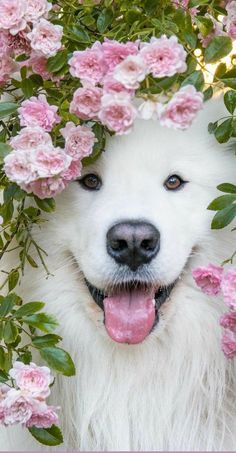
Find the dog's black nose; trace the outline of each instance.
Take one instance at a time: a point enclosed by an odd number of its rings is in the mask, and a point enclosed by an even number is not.
[[[107,231],[107,250],[109,254],[117,263],[129,266],[131,270],[135,271],[141,265],[150,262],[156,255],[160,247],[160,233],[152,224],[140,221],[127,221],[116,224]]]

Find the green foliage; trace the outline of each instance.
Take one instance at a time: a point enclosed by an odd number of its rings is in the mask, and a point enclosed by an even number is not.
[[[35,439],[41,443],[41,444],[49,446],[56,446],[62,443],[63,442],[63,438],[62,434],[60,430],[57,426],[54,425],[50,428],[37,428],[35,427],[29,428],[29,431]]]
[[[236,186],[228,183],[223,183],[225,184],[221,184],[217,187],[221,192],[225,192],[226,194],[219,197],[212,201],[208,207],[209,210],[217,211],[212,221],[212,229],[220,229],[225,227],[231,223],[236,216]]]

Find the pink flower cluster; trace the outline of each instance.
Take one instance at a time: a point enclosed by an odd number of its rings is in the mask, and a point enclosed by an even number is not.
[[[137,111],[135,95],[136,91],[140,87],[140,83],[150,74],[155,78],[170,77],[177,73],[182,73],[186,71],[186,52],[175,36],[168,37],[164,35],[159,38],[152,37],[149,43],[133,42],[120,43],[114,40],[105,39],[103,43],[95,42],[92,47],[82,51],[75,51],[69,61],[71,75],[80,79],[82,86],[75,91],[70,107],[70,112],[85,120],[98,120],[110,130],[120,135],[130,132],[135,118],[138,115],[145,119],[147,118],[145,106],[141,106]],[[198,111],[202,108],[203,100],[202,94],[197,92],[193,86],[186,86],[176,93],[170,102],[160,109],[159,103],[155,104],[155,112],[162,125],[179,129],[185,129],[191,124]]]
[[[236,267],[232,268],[225,272],[222,267],[217,266],[210,264],[206,266],[199,267],[193,270],[192,274],[197,284],[205,294],[214,296],[222,293],[225,302],[230,311],[221,316],[220,321],[220,325],[226,329],[222,338],[222,349],[227,358],[231,358],[236,356]]]
[[[84,126],[76,126],[70,122],[61,131],[65,139],[65,148],[54,147],[49,133],[52,129],[60,120],[57,114],[57,107],[49,105],[44,95],[39,95],[39,98],[33,97],[23,102],[19,110],[20,123],[23,127],[17,136],[13,137],[10,141],[13,151],[4,158],[4,170],[8,178],[12,181],[17,183],[21,188],[30,193],[32,192],[42,199],[54,196],[66,188],[69,182],[80,176],[82,166],[81,162],[82,158],[91,154],[96,138],[90,127]]]
[[[228,2],[225,8],[227,12],[227,16],[224,19],[224,23],[226,31],[228,34],[232,39],[236,39],[236,2],[235,0]]]
[[[46,400],[50,393],[50,386],[53,381],[50,371],[47,367],[41,367],[37,366],[33,363],[26,365],[21,362],[16,361],[9,373],[15,384],[14,388],[4,385],[0,385],[0,423],[6,426],[20,424],[29,428],[34,426],[38,428],[48,428],[58,422],[57,407],[49,406],[47,405]]]
[[[34,62],[36,65],[36,58],[47,58],[55,55],[60,48],[63,29],[58,25],[54,25],[47,20],[48,14],[52,7],[52,3],[45,0],[0,0],[0,84],[8,82],[11,76],[19,67],[14,61],[14,57],[20,54],[34,55]],[[26,65],[30,62],[24,63],[21,65]]]

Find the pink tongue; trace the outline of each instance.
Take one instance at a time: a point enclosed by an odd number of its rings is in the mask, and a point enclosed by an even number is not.
[[[122,343],[136,344],[142,342],[150,332],[153,326],[155,319],[155,307],[153,303],[154,293],[149,293],[139,290],[134,290],[129,292],[125,292],[117,296],[107,297],[104,299],[105,321],[105,327],[110,337],[117,342]]]

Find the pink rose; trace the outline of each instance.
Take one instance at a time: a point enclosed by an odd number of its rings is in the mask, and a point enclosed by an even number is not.
[[[149,72],[153,74],[154,77],[168,77],[172,76],[177,73],[185,72],[187,68],[186,61],[187,54],[182,45],[178,43],[177,37],[172,35],[169,39],[164,35],[160,38],[151,37],[150,43],[143,43],[140,53],[147,67]]]
[[[0,60],[0,84],[6,83],[11,77],[12,73],[16,72],[17,71],[19,67],[17,63],[7,54],[3,55],[1,55]]]
[[[68,169],[61,173],[61,175],[60,175],[63,180],[64,183],[75,180],[76,179],[81,176],[82,166],[82,164],[80,160],[73,160],[68,168]]]
[[[42,199],[54,197],[65,189],[66,185],[66,181],[64,179],[63,181],[61,177],[49,177],[51,178],[47,178],[39,179],[27,185],[25,185],[24,189],[29,193],[34,193],[38,198]]]
[[[34,426],[38,428],[50,428],[53,424],[57,424],[58,422],[58,416],[56,412],[57,408],[56,408],[52,406],[46,406],[45,404],[46,408],[45,409],[38,412],[34,412],[31,417],[27,422],[26,424],[27,428],[33,427]]]
[[[90,155],[92,152],[95,141],[97,141],[95,136],[93,132],[90,127],[84,126],[75,126],[73,122],[68,122],[64,128],[60,130],[61,133],[65,139],[65,149],[66,153],[70,155],[74,160],[80,160],[84,157]]]
[[[47,18],[48,13],[51,9],[53,5],[46,0],[27,0],[26,3],[26,9],[25,18],[27,22],[31,22],[32,23],[37,22],[39,18],[43,16]]]
[[[130,132],[135,118],[137,116],[137,112],[134,106],[132,105],[131,100],[129,95],[125,93],[119,93],[114,95],[110,94],[104,95],[102,99],[102,106],[98,116],[103,125],[107,126],[109,130],[115,131],[117,135],[126,134]]]
[[[101,88],[90,86],[86,87],[78,88],[74,93],[72,101],[70,105],[70,112],[76,115],[80,118],[85,120],[88,119],[96,119],[101,106],[101,102],[102,92]]]
[[[30,53],[31,49],[29,40],[27,36],[26,30],[23,30],[14,35],[9,34],[9,44],[8,42],[10,52],[15,54],[13,55],[20,55],[20,54],[24,53],[28,55]],[[22,66],[26,62],[21,62]]]
[[[35,126],[36,127],[29,127],[31,126],[21,129],[17,136],[11,138],[10,143],[11,146],[16,150],[23,150],[35,148],[39,146],[40,145],[45,145],[52,146],[52,142],[51,137],[48,133],[45,132],[45,130],[39,127]]]
[[[229,18],[226,23],[226,30],[228,34],[231,38],[235,40],[236,38],[236,13],[235,16]]]
[[[233,332],[236,333],[236,311],[231,311],[233,312],[226,313],[221,316],[220,321],[220,325],[225,328],[228,329]]]
[[[136,55],[138,52],[138,43],[127,41],[129,42],[123,43],[119,43],[118,41],[112,40],[105,38],[104,43],[103,41],[102,46],[104,54],[105,63],[108,68],[109,72],[112,72],[115,67],[120,63],[129,55]]]
[[[203,95],[201,92],[197,92],[194,86],[190,85],[186,85],[178,91],[168,103],[160,108],[159,115],[160,125],[168,127],[172,127],[175,129],[179,129],[183,130],[189,127],[196,116],[199,110],[203,108]]]
[[[130,55],[115,67],[113,75],[114,79],[115,79],[127,88],[130,89],[136,89],[139,87],[139,83],[145,79],[147,72],[147,70],[143,60],[139,55]]]
[[[9,180],[15,182],[20,185],[23,183],[27,184],[34,180],[36,176],[36,173],[31,161],[30,152],[29,150],[21,150],[17,151],[13,151],[4,158],[4,170]]]
[[[9,375],[15,380],[17,385],[21,391],[29,392],[29,394],[35,398],[45,398],[49,396],[50,392],[49,386],[53,381],[53,377],[51,376],[50,369],[44,366],[40,367],[31,362],[30,365],[25,365],[23,362],[15,361],[13,367],[9,372]]]
[[[61,80],[61,76],[56,76],[51,73],[47,70],[47,58],[43,56],[37,55],[37,53],[32,53],[30,58],[28,61],[28,65],[32,67],[32,71],[35,73],[40,75],[43,79],[44,80],[48,80],[57,81]]]
[[[193,277],[196,283],[206,295],[215,295],[219,294],[222,278],[223,272],[223,268],[212,264],[207,265],[209,266],[202,266],[195,269],[192,272]]]
[[[236,1],[234,0],[226,3],[228,4],[225,7],[226,10],[228,14],[228,16],[232,16],[236,15]]]
[[[236,356],[236,342],[234,333],[230,331],[226,331],[223,335],[222,337],[221,344],[222,349],[224,353],[227,358],[232,358]]]
[[[33,414],[35,402],[31,396],[26,393],[23,393],[21,390],[11,389],[7,394],[6,398],[1,402],[1,408],[4,412],[4,416],[3,421],[6,426],[10,425],[19,424],[25,425],[32,415]]]
[[[117,93],[124,92],[128,93],[132,96],[134,96],[135,92],[135,90],[133,89],[128,89],[123,85],[115,79],[114,79],[112,75],[108,74],[103,80],[103,88],[104,94],[111,93]]]
[[[10,36],[12,36],[7,30],[1,29],[0,32],[0,55],[2,59],[2,56],[10,56],[11,54],[12,53],[10,47],[9,49],[9,44]]]
[[[27,35],[31,43],[31,47],[40,54],[47,57],[55,56],[57,52],[61,47],[61,40],[63,32],[63,27],[59,25],[54,25],[42,17],[34,26],[32,31],[29,33]]]
[[[41,127],[46,131],[51,131],[55,124],[59,123],[60,119],[57,113],[58,107],[53,105],[49,105],[47,101],[46,96],[41,94],[38,98],[32,97],[22,102],[21,106],[18,110],[20,118],[20,122],[21,126],[37,126]]]
[[[81,79],[83,83],[89,82],[90,83],[96,84],[101,82],[107,70],[104,59],[101,42],[95,42],[92,47],[87,49],[83,51],[75,51],[69,61],[70,68],[70,72],[72,76],[77,77]]]
[[[5,29],[10,31],[10,33],[14,35],[26,27],[26,21],[24,17],[26,10],[26,2],[22,0],[0,0],[0,29]]]
[[[49,147],[44,145],[40,145],[35,151],[34,155],[32,157],[32,164],[37,174],[37,178],[44,178],[58,175],[62,172],[68,169],[71,162],[71,157],[64,152],[65,151],[58,147],[57,148]]]
[[[236,309],[236,267],[230,269],[227,273],[225,273],[222,279],[221,286],[222,291],[224,298],[224,300],[229,307],[235,309]]]

